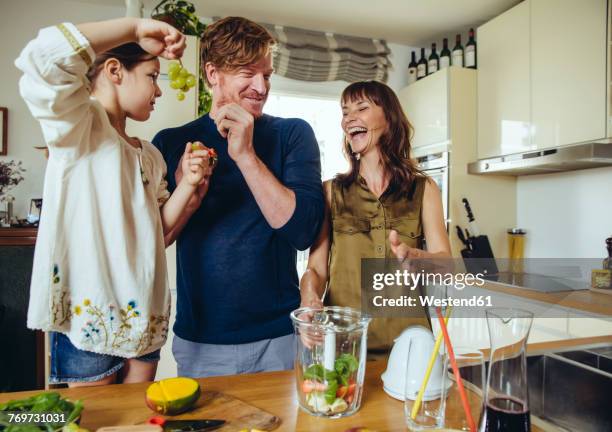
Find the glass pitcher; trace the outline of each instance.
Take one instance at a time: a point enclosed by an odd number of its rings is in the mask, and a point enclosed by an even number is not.
[[[533,313],[518,309],[495,308],[485,310],[491,346],[489,367],[483,412],[480,423],[480,432],[496,432],[500,431],[527,432],[531,431],[530,422],[527,376],[526,345],[533,318]]]
[[[300,407],[312,415],[331,418],[344,417],[354,413],[360,408],[364,379],[367,348],[367,330],[370,318],[357,310],[346,307],[335,307],[313,308],[304,307],[293,311],[291,315],[297,339],[297,351],[295,367],[298,398]]]

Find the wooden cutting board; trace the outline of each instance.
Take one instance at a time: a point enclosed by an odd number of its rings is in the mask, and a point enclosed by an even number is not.
[[[266,431],[271,431],[277,428],[281,422],[279,418],[267,412],[227,394],[215,391],[204,391],[193,409],[187,413],[180,415],[171,417],[172,420],[187,419],[222,419],[226,421],[226,425],[214,431],[235,432],[245,429],[258,429]]]
[[[152,417],[157,415],[145,405],[144,392],[149,383],[116,385],[68,389],[62,389],[61,393],[72,400],[81,399],[85,406],[81,419],[81,426],[93,432],[102,427],[145,424]],[[191,419],[221,419],[227,421],[223,426],[214,431],[236,432],[246,429],[258,429],[271,432],[281,424],[280,418],[232,396],[215,390],[204,391],[192,410],[186,413],[174,416],[164,416],[171,420]],[[26,396],[34,392],[29,392],[22,395]]]

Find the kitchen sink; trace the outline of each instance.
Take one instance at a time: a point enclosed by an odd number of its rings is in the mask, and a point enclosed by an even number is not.
[[[612,406],[610,402],[612,398],[612,345],[594,347],[555,352],[547,352],[536,355],[527,355],[527,373],[528,379],[530,412],[532,416],[532,424],[536,423],[534,416],[541,420],[538,425],[545,426],[545,430],[558,430],[576,432],[595,432],[612,431]]]
[[[612,411],[610,403],[610,389],[612,389],[612,346],[543,354],[527,357],[530,406],[531,414],[563,429],[582,432],[597,431],[612,431]]]

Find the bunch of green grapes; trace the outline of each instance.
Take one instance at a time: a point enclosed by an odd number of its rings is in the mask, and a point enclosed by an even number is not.
[[[191,73],[177,61],[173,61],[169,63],[168,70],[168,77],[170,81],[170,88],[178,90],[176,98],[180,101],[185,100],[185,92],[196,85],[197,81],[195,75]]]

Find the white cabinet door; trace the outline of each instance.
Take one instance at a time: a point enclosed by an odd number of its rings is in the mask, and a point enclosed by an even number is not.
[[[186,92],[184,101],[179,101],[176,96],[178,91],[170,88],[167,75],[168,61],[160,58],[160,69],[161,73],[158,79],[158,83],[163,95],[156,100],[155,109],[148,120],[144,122],[139,122],[128,119],[126,127],[128,134],[150,141],[156,133],[165,128],[181,126],[197,118],[198,96],[198,85]],[[199,73],[199,39],[194,36],[187,36],[187,46],[181,61],[186,69],[198,77]]]
[[[531,74],[533,143],[536,148],[541,149],[602,138],[606,136],[606,0],[531,0]],[[513,32],[511,38],[513,40],[517,32]]]
[[[531,149],[530,114],[530,46],[529,6],[531,0],[526,1],[509,10],[478,28],[479,60],[478,71],[478,159],[520,152]]]
[[[405,113],[414,129],[414,133],[412,141],[412,148],[440,143],[449,140],[448,119],[448,69],[437,72],[406,87],[399,92],[399,98]]]

